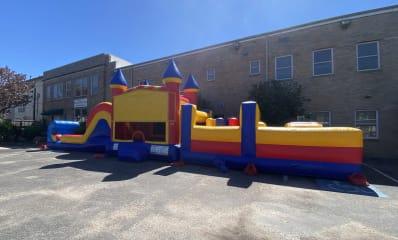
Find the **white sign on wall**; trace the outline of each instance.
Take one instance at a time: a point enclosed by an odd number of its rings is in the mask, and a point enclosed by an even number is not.
[[[83,108],[87,107],[87,98],[82,98],[80,99],[75,99],[74,102],[74,108]]]

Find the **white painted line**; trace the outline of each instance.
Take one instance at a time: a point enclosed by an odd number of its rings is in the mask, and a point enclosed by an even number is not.
[[[385,173],[380,170],[369,165],[365,163],[362,164],[377,172],[387,178],[393,181],[393,182],[398,183],[398,180]]]
[[[376,193],[378,197],[385,198],[389,197],[388,196],[380,191],[373,185],[369,185],[368,188],[372,190]]]

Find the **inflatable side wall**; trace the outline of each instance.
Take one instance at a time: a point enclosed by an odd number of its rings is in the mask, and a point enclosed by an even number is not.
[[[213,164],[222,170],[228,168],[243,168],[249,164],[253,164],[261,171],[288,174],[330,178],[345,179],[352,174],[360,172],[360,166],[362,162],[362,133],[359,129],[342,127],[329,128],[325,127],[302,128],[298,127],[266,127],[258,125],[260,112],[256,103],[251,101],[242,103],[241,112],[241,125],[232,127],[197,126],[192,119],[196,110],[195,106],[189,104],[182,106],[181,158],[187,161],[202,164]]]
[[[87,119],[85,134],[76,134],[80,123],[71,121],[53,121],[48,128],[48,146],[53,149],[73,149],[85,151],[105,152],[116,155],[121,159],[137,161],[147,159],[164,159],[168,161],[183,161],[217,166],[222,172],[230,168],[247,169],[286,174],[342,179],[359,173],[362,161],[363,141],[361,129],[346,127],[324,127],[319,123],[311,122],[301,123],[295,122],[286,124],[285,127],[270,127],[260,121],[260,112],[256,103],[252,101],[242,103],[239,118],[228,118],[228,126],[223,118],[213,119],[206,113],[196,109],[199,87],[193,75],[189,75],[181,94],[180,87],[183,77],[172,59],[163,75],[163,85],[159,86],[145,84],[129,88],[121,70],[117,71],[111,81],[112,103],[104,102],[97,105],[92,109]]]

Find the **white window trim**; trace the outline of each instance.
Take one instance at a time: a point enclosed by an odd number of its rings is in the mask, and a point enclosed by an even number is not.
[[[357,68],[357,72],[362,72],[378,70],[381,68],[380,59],[380,46],[379,41],[368,41],[370,42],[365,42],[357,43],[356,46],[356,56]],[[359,57],[358,50],[358,46],[364,44],[368,44],[371,43],[377,43],[377,50],[378,64],[378,68],[371,69],[367,69],[361,70],[359,68],[359,58],[363,58],[363,57]],[[364,57],[369,57],[375,56],[377,55],[369,55],[367,56]]]
[[[206,71],[206,77],[207,81],[215,81],[216,77],[216,72],[214,67],[212,68],[208,68]],[[213,79],[209,79],[209,72],[210,70],[213,71],[214,74],[212,75],[214,76]]]
[[[321,76],[331,75],[334,74],[334,49],[332,48],[327,48],[323,49],[320,49],[312,51],[312,72],[314,77]],[[327,50],[331,50],[331,69],[331,73],[323,74],[315,74],[315,53],[320,51],[324,51]],[[321,63],[325,63],[330,62],[330,61],[324,61],[322,62],[317,62],[317,64]]]
[[[354,113],[355,123],[355,127],[358,127],[357,122],[357,112],[364,111],[375,111],[376,113],[376,137],[365,137],[364,135],[364,139],[376,140],[379,139],[379,114],[378,110],[373,110],[357,109],[359,110],[355,110]],[[359,125],[361,125],[360,123]]]
[[[261,62],[258,58],[258,60],[251,60],[249,63],[249,74],[252,75],[257,75],[261,74]],[[253,65],[251,64],[255,62],[258,62],[258,72],[255,73],[251,72],[252,68],[251,66]]]
[[[274,66],[275,76],[275,80],[292,80],[294,78],[293,74],[294,62],[293,55],[289,54],[291,55],[286,55],[275,57],[274,63],[275,62]],[[291,58],[291,78],[286,78],[278,79],[277,76],[277,59],[280,58],[287,57],[290,56]],[[284,68],[288,68],[286,67],[281,67]]]

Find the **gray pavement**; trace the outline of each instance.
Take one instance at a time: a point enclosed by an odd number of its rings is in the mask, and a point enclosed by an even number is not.
[[[29,148],[21,148],[9,149],[0,147],[0,239],[398,239],[398,187],[376,173],[372,177],[375,187],[388,196],[384,198],[321,190],[314,179],[297,177],[282,178],[284,176],[264,174],[254,177],[249,177],[238,171],[230,171],[224,175],[213,168],[189,165],[179,168],[171,167],[161,162],[149,161],[138,163],[121,162],[112,157],[97,160],[90,153],[72,153],[45,151],[39,151]]]

